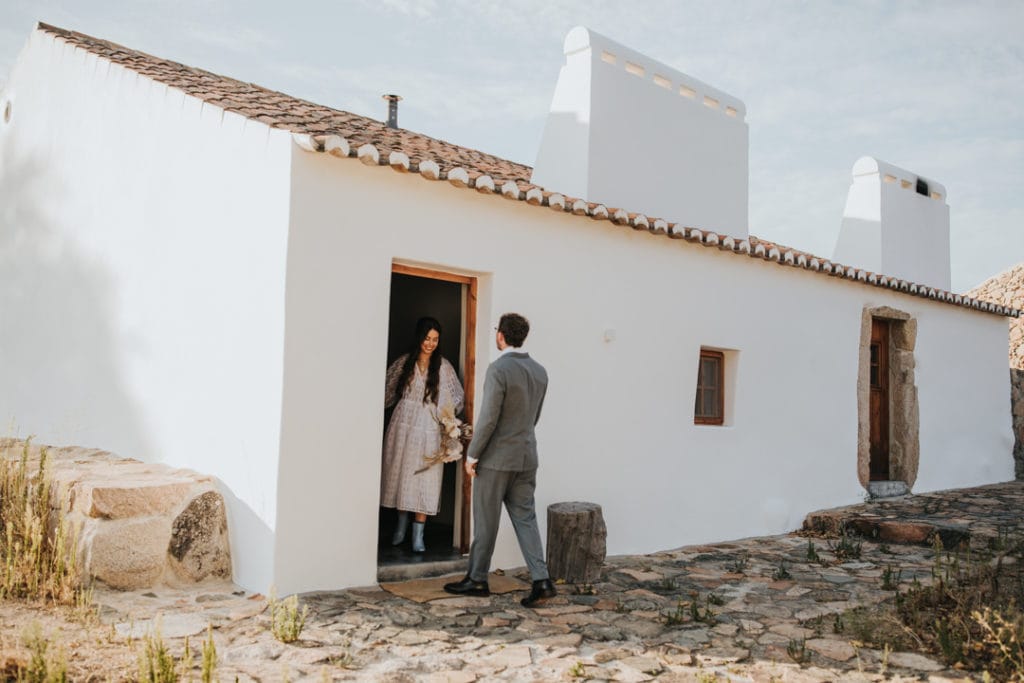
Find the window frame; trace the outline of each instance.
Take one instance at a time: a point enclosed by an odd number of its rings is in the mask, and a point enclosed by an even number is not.
[[[698,367],[695,399],[694,424],[703,425],[723,426],[725,422],[724,408],[725,402],[725,352],[701,348]],[[703,401],[697,401],[698,397],[702,398],[701,392],[708,390],[702,383],[702,375],[705,359],[715,359],[717,363],[717,416],[698,415],[698,407]]]

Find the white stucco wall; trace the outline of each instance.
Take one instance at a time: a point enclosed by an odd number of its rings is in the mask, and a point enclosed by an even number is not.
[[[949,207],[946,201],[946,190],[941,184],[871,157],[863,157],[854,164],[852,174],[853,178],[844,209],[840,230],[833,256],[834,261],[949,291],[951,284]],[[929,193],[923,196],[915,190],[918,178],[927,182]]]
[[[19,57],[0,102],[11,104],[11,122],[0,121],[0,286],[0,416],[16,435],[36,435],[39,442],[102,447],[130,457],[188,467],[219,477],[227,503],[237,583],[264,591],[269,584],[275,522],[283,352],[284,289],[291,136],[210,106],[36,31]]]
[[[207,106],[36,32],[0,97],[0,311],[0,417],[44,442],[100,446],[126,455],[195,468],[219,477],[228,501],[236,580],[248,588],[289,592],[372,583],[376,577],[377,514],[390,270],[394,260],[479,276],[477,395],[481,393],[495,319],[505,310],[524,312],[534,324],[528,347],[548,369],[552,380],[540,428],[539,511],[555,501],[591,500],[604,506],[611,553],[646,552],[677,545],[790,530],[812,509],[856,502],[864,493],[857,481],[857,368],[862,308],[889,305],[917,319],[916,373],[921,419],[921,461],[916,491],[1012,479],[1005,319],[955,307],[502,199],[298,149],[288,135]],[[700,346],[728,349],[732,408],[725,428],[693,425],[694,390]],[[494,566],[521,565],[513,533],[504,525]],[[3,106],[11,101],[12,118],[3,123]]]
[[[920,445],[920,463],[914,491],[920,492],[972,486],[1013,479],[1012,433],[995,427],[999,420],[1009,414],[1010,398],[1009,368],[1006,358],[998,354],[999,340],[1007,339],[1007,320],[981,313],[965,312],[964,318],[972,319],[969,326],[954,316],[922,316],[918,319],[917,348],[915,356],[921,422]],[[987,394],[980,395],[981,387],[987,387]],[[1002,376],[1008,377],[1004,384],[999,381]],[[977,380],[985,378],[979,388]]]
[[[548,368],[551,381],[539,432],[541,459],[537,500],[543,528],[548,503],[588,499],[604,506],[610,553],[646,552],[684,544],[792,530],[810,510],[860,501],[865,493],[857,479],[857,366],[862,308],[888,305],[909,313],[920,322],[916,351],[921,421],[920,491],[1013,478],[1005,319],[616,226],[509,201],[295,148],[288,283],[285,391],[276,576],[284,591],[372,583],[374,574],[389,276],[393,259],[480,276],[477,393],[491,352],[491,327],[500,313],[514,309],[531,318],[530,352]],[[734,350],[734,412],[727,427],[694,426],[692,413],[700,346]],[[523,564],[506,520],[495,558],[496,568]]]
[[[583,27],[575,27],[566,37],[564,48],[566,62],[560,71],[531,181],[553,191],[740,238],[748,235],[748,129],[745,120],[745,106],[739,99]]]

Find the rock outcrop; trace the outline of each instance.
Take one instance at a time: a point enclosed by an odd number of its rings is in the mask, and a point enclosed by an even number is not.
[[[46,470],[53,479],[59,493],[57,502],[77,535],[79,552],[86,577],[119,589],[147,588],[162,583],[176,585],[201,581],[208,578],[231,579],[231,564],[225,505],[213,478],[190,471],[120,457],[101,450],[73,447],[48,447],[10,439],[0,441],[0,457],[20,458],[27,447],[30,473],[37,472],[42,450],[47,451]]]
[[[987,280],[968,292],[968,296],[1019,309],[1024,311],[1024,262]],[[1024,318],[1010,319],[1009,342],[1008,347],[1009,367],[1024,371]]]

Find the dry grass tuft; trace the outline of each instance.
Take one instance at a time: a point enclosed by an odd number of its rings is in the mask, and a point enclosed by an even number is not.
[[[872,608],[856,607],[836,616],[833,630],[867,646],[894,651],[907,650],[934,654],[947,665],[986,674],[993,680],[1024,682],[1024,593],[1024,545],[1009,544],[1004,552],[967,555],[946,553],[937,547],[931,580],[926,586],[916,580],[891,600]]]
[[[0,600],[12,598],[48,600],[56,604],[81,605],[83,599],[82,576],[77,550],[76,535],[69,527],[53,483],[46,470],[47,454],[43,449],[35,472],[29,472],[29,444],[26,440],[19,454],[12,455],[10,447],[0,451]]]

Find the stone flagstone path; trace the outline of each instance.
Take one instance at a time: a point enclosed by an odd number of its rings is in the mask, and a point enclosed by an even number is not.
[[[808,538],[793,534],[687,547],[648,555],[609,557],[599,581],[590,586],[561,586],[561,595],[537,611],[521,608],[518,593],[482,598],[450,598],[419,605],[374,587],[301,595],[312,612],[300,643],[284,646],[269,635],[263,597],[246,595],[229,584],[207,585],[200,591],[97,592],[102,618],[122,634],[143,633],[160,613],[163,634],[168,639],[200,634],[211,622],[220,658],[220,680],[237,680],[514,681],[591,680],[638,681],[788,681],[971,680],[930,655],[867,649],[832,630],[833,616],[855,606],[871,606],[893,598],[894,592],[883,589],[883,571],[898,566],[903,586],[914,579],[930,582],[934,553],[931,546],[864,541],[860,558],[851,562],[813,563],[807,560]],[[829,519],[874,519],[898,529],[900,522],[960,529],[976,547],[1024,530],[1024,481],[865,504],[828,513]],[[816,538],[816,550],[825,560],[834,559],[826,540]],[[800,666],[789,654],[798,645],[807,660]]]

